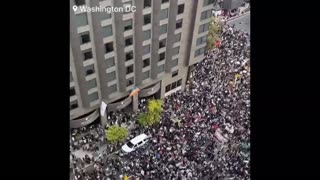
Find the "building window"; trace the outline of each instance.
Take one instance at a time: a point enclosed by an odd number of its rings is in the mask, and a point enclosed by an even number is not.
[[[79,27],[83,26],[88,25],[88,22],[87,13],[79,13],[81,14],[77,14],[76,17],[76,26]]]
[[[210,18],[212,15],[212,10],[211,9],[206,11],[205,11],[201,13],[201,15],[200,20],[202,20]]]
[[[179,51],[180,47],[175,47],[177,48],[174,48],[172,52],[173,54],[172,55],[180,54],[179,53]]]
[[[129,51],[131,52],[126,53],[126,61],[132,60],[133,58],[133,51]]]
[[[70,96],[74,96],[76,94],[75,89],[73,86],[70,90]]]
[[[182,82],[182,79],[181,79],[177,81],[177,87],[181,86]]]
[[[199,34],[203,32],[205,32],[209,30],[210,22],[199,26]]]
[[[151,50],[150,43],[149,45],[143,46],[143,55],[146,54],[150,53],[150,48]]]
[[[132,28],[132,19],[124,21],[124,31],[131,30]]]
[[[150,58],[146,58],[148,59],[144,59],[143,62],[143,68],[149,66],[150,64]]]
[[[165,67],[164,63],[163,65],[158,66],[158,72],[160,73],[164,72]]]
[[[124,8],[128,6],[131,7],[132,5],[132,1],[127,1],[129,2],[125,2],[123,5]],[[123,14],[127,14],[132,12],[130,11],[125,11],[124,9]]]
[[[204,35],[206,36],[199,37],[197,40],[196,44],[197,46],[201,44],[203,44],[207,42],[208,35]]]
[[[147,40],[151,38],[151,30],[147,30],[143,32],[143,40]]]
[[[70,82],[73,82],[73,79],[72,72],[70,72]]]
[[[117,85],[115,84],[109,87],[110,89],[110,93],[116,92],[117,90]]]
[[[161,53],[159,55],[159,61],[161,61],[165,59],[165,52]]]
[[[133,65],[129,65],[131,66],[126,67],[126,74],[127,74],[133,73]]]
[[[166,39],[163,39],[159,41],[159,49],[165,47],[166,47]]]
[[[176,29],[178,29],[182,27],[182,25],[183,19],[179,19],[176,23]]]
[[[151,0],[144,0],[144,8],[152,7],[151,6]]]
[[[109,53],[113,51],[114,50],[113,47],[113,42],[110,42],[105,44],[105,49],[106,53]]]
[[[150,76],[150,71],[147,71],[143,73],[143,75],[142,79],[144,80],[149,78]]]
[[[214,3],[214,0],[203,0],[203,6],[207,6]]]
[[[168,0],[162,0],[162,3],[166,3],[170,1]]]
[[[172,85],[170,84],[165,87],[165,91],[166,93],[170,91],[171,90],[170,86]]]
[[[108,69],[109,68],[115,66],[115,62],[114,57],[113,57],[106,59],[106,64]]]
[[[175,89],[177,86],[176,82],[173,82],[171,85],[171,89]]]
[[[205,52],[204,48],[200,48],[196,50],[195,53],[194,57],[196,57],[204,54],[204,50]]]
[[[102,27],[102,36],[104,37],[108,37],[113,35],[112,25],[110,25]]]
[[[103,12],[99,12],[100,15],[101,13],[101,19],[104,20],[112,18],[112,15],[110,11],[110,13],[102,11]],[[107,8],[111,8],[110,5],[109,7],[105,7]]]
[[[132,36],[125,39],[125,46],[129,46],[133,44],[133,37]]]
[[[127,79],[127,86],[133,85],[134,83],[134,77],[130,77],[132,78]]]
[[[99,99],[98,92],[95,92],[89,95],[89,101],[91,102],[95,101]]]
[[[81,37],[81,44],[84,44],[90,42],[90,37],[89,32],[86,32],[80,35]]]
[[[93,64],[85,67],[84,67],[86,75],[87,76],[95,73],[94,65]]]
[[[173,60],[172,61],[172,66],[174,67],[178,65],[178,58],[177,58]]]
[[[71,102],[70,105],[70,110],[72,110],[78,108],[78,103],[76,99],[75,101]]]
[[[172,77],[174,77],[178,75],[178,70],[177,70],[173,72],[172,73]]]
[[[106,79],[107,77],[107,82],[108,82],[112,81],[116,79],[116,73],[117,72],[113,71],[109,73],[107,73]]]
[[[168,18],[168,8],[166,9],[164,9],[160,11],[160,20],[162,20]]]
[[[87,81],[88,83],[88,89],[91,89],[97,87],[96,79],[91,79],[93,80]]]
[[[85,5],[85,0],[75,0],[75,4],[76,6],[80,6]]]
[[[144,25],[150,24],[151,22],[151,13],[149,14],[144,15]]]
[[[177,42],[181,41],[181,33],[179,33],[175,35],[175,42]]]
[[[182,14],[184,11],[184,4],[180,4],[179,6],[178,4],[178,10],[177,14]]]
[[[167,33],[167,24],[163,24],[165,25],[161,25],[160,28],[160,35],[163,34]]]
[[[83,51],[84,61],[90,59],[94,58],[93,57],[92,52],[91,50],[88,50],[84,52]]]

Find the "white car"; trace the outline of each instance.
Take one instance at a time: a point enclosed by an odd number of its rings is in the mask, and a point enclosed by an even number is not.
[[[125,153],[128,153],[133,151],[137,148],[143,145],[147,142],[148,142],[148,141],[150,137],[148,135],[144,134],[141,134],[137,136],[129,141],[129,142],[122,146],[121,150]]]

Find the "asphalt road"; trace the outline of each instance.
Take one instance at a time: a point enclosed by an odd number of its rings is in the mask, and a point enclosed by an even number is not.
[[[233,25],[234,23],[236,28],[241,30],[245,32],[248,32],[250,35],[250,12],[249,12],[244,15],[237,18],[231,20],[226,23],[232,25]]]

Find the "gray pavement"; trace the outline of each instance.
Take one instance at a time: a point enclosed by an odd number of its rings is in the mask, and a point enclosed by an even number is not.
[[[234,19],[232,19],[228,21],[227,20],[227,24],[231,25],[235,24],[235,26],[236,28],[241,30],[245,32],[248,32],[250,36],[250,12],[245,13],[247,14],[241,15],[238,17]]]

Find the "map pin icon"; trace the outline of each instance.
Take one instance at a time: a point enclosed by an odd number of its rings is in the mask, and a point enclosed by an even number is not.
[[[77,10],[77,6],[74,5],[73,8],[74,12],[75,11]]]

